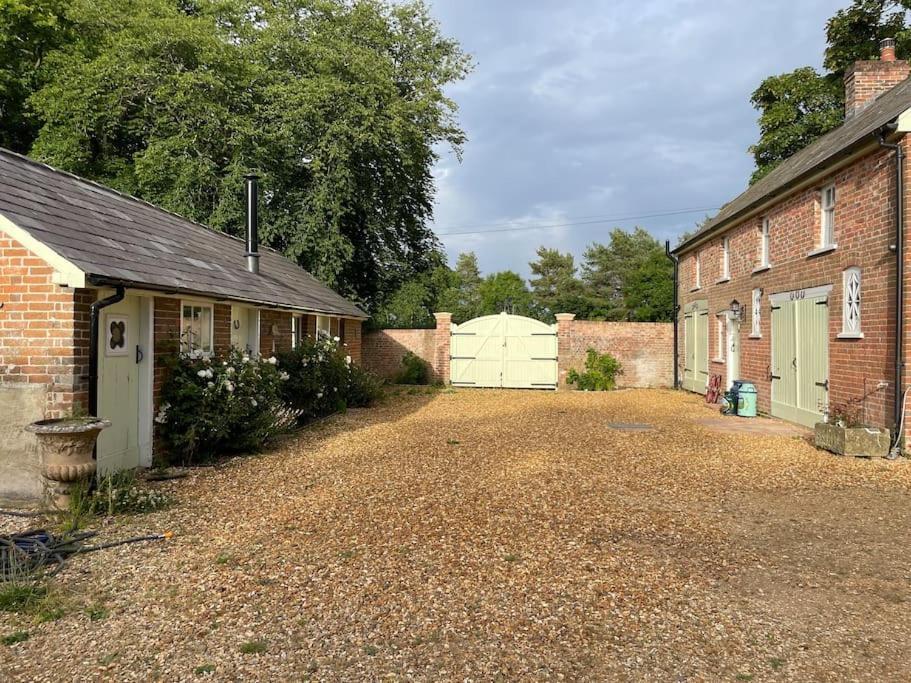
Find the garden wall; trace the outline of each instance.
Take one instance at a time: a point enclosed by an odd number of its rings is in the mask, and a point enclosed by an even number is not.
[[[576,321],[571,313],[558,316],[558,362],[560,386],[565,388],[565,376],[571,368],[583,369],[588,348],[611,353],[622,363],[624,374],[617,379],[620,387],[670,387],[673,383],[673,328],[671,323],[644,323]],[[410,351],[427,362],[438,381],[449,382],[449,332],[451,317],[447,314],[437,314],[438,329],[391,329],[367,333],[363,339],[363,365],[382,378],[391,379],[401,370],[401,359]]]

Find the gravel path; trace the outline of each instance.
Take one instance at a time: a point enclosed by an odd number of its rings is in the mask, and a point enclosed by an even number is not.
[[[75,560],[55,583],[69,606],[65,616],[47,623],[0,612],[0,635],[27,629],[29,640],[0,648],[0,680],[45,681],[140,680],[474,680],[911,680],[911,559],[911,464],[835,458],[794,437],[716,433],[695,421],[711,414],[694,396],[668,391],[625,391],[608,394],[460,391],[392,399],[380,407],[336,417],[289,440],[272,453],[195,471],[188,479],[160,484],[179,500],[167,511],[115,521],[103,531],[106,539],[139,532],[172,530],[175,538],[163,543],[117,548]],[[610,429],[612,422],[649,423],[654,430],[629,432]]]

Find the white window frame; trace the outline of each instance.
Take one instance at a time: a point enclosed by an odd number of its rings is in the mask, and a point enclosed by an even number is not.
[[[199,349],[204,355],[212,355],[214,352],[214,304],[196,301],[182,301],[180,303],[180,348],[182,353],[188,353]],[[200,348],[195,346],[192,339],[190,338],[186,323],[185,310],[188,306],[191,310],[191,317],[193,309],[208,309],[209,313],[208,348]]]
[[[728,316],[727,312],[723,312],[716,314],[716,357],[712,360],[719,363],[725,363],[726,359],[726,351],[727,341],[726,337],[727,329],[727,322]]]
[[[770,242],[771,220],[767,217],[763,217],[761,225],[760,239],[759,262],[758,271],[770,268]]]
[[[854,266],[843,270],[842,297],[842,331],[837,337],[843,339],[862,339],[864,335],[862,331],[862,273],[859,267]]]
[[[730,236],[725,236],[722,240],[722,270],[719,282],[726,281],[730,279],[731,270],[730,265]]]
[[[301,314],[293,314],[291,319],[292,325],[292,348],[296,348],[301,345],[302,340],[306,334],[305,316]]]
[[[697,252],[694,256],[694,290],[697,290],[701,288],[701,252]]]
[[[822,188],[820,196],[820,241],[818,246],[818,250],[827,250],[835,247],[836,213],[837,197],[835,184],[831,183]]]
[[[750,338],[756,339],[761,338],[761,310],[762,288],[756,288],[752,290],[751,303],[751,331]]]
[[[317,339],[331,338],[331,316],[325,315],[316,315],[316,333]]]

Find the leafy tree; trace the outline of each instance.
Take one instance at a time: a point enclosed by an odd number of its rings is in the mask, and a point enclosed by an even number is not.
[[[235,235],[243,232],[242,175],[254,170],[263,176],[262,241],[284,252],[325,282],[375,308],[406,282],[433,269],[440,248],[430,228],[434,187],[431,171],[440,147],[447,144],[459,153],[466,138],[455,120],[456,105],[443,92],[445,86],[464,77],[471,64],[456,42],[443,36],[421,0],[393,4],[374,0],[294,0],[260,4],[249,0],[143,0],[126,4],[118,0],[76,0],[63,4],[61,20],[73,27],[74,39],[47,53],[41,71],[46,78],[27,101],[40,125],[31,153],[60,167],[98,180]]]
[[[587,316],[589,305],[582,283],[576,276],[576,267],[572,253],[561,254],[558,250],[540,246],[537,251],[538,260],[529,264],[533,277],[530,281],[531,289],[536,305],[542,318],[549,322],[554,322],[554,314],[563,312],[574,313],[581,318]]]
[[[623,284],[624,302],[630,320],[648,322],[673,320],[673,265],[663,252],[653,250],[648,253],[648,258],[637,267]]]
[[[534,317],[535,310],[531,293],[523,279],[517,273],[507,270],[488,275],[481,283],[479,289],[481,308],[480,315],[488,315],[506,312],[511,314]]]
[[[476,255],[472,252],[461,253],[457,260],[452,279],[448,286],[442,290],[438,302],[438,310],[452,312],[454,322],[461,323],[481,315],[481,300],[480,289],[482,280],[479,269]]]
[[[758,167],[751,178],[751,184],[765,176],[781,162],[843,122],[844,92],[843,81],[845,72],[855,61],[877,58],[880,52],[879,43],[883,38],[895,37],[899,58],[911,54],[911,31],[908,26],[906,13],[911,6],[911,0],[854,0],[850,7],[839,10],[826,24],[827,47],[823,64],[828,73],[821,74],[811,67],[804,67],[765,79],[751,97],[752,104],[760,111],[760,140],[750,148]]]

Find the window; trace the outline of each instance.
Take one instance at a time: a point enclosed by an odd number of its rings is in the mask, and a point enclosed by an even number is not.
[[[302,341],[306,335],[306,326],[305,317],[301,315],[292,315],[292,347],[296,348],[300,346]]]
[[[699,289],[701,286],[701,253],[694,254],[694,289]]]
[[[716,332],[717,336],[716,343],[716,362],[725,362],[726,340],[726,325],[727,313],[720,313],[716,315]]]
[[[331,338],[331,322],[329,316],[318,315],[316,321],[316,326],[317,338],[321,339],[323,338]]]
[[[721,279],[726,280],[730,278],[730,237],[724,237],[722,243],[722,268]]]
[[[764,218],[762,222],[760,238],[759,263],[759,268],[768,268],[770,265],[770,231],[771,223],[769,218]]]
[[[843,309],[842,332],[839,336],[843,338],[862,338],[861,321],[861,270],[856,267],[850,267],[843,272]]]
[[[823,188],[821,195],[821,231],[820,248],[835,247],[835,217],[836,195],[835,185],[833,184]]]
[[[210,355],[213,351],[213,307],[209,304],[196,304],[184,303],[181,307],[181,324],[180,343],[182,352],[199,352]]]
[[[757,338],[761,337],[761,305],[762,289],[757,288],[752,290],[751,311],[751,337]]]

